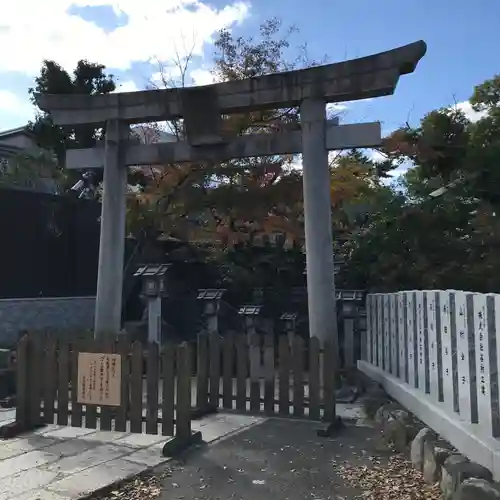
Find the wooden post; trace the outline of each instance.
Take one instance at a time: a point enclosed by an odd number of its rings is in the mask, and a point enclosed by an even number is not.
[[[209,335],[209,351],[210,357],[209,376],[210,382],[209,403],[212,408],[219,408],[220,380],[220,367],[221,363],[220,354],[220,338],[218,332],[216,331]]]
[[[167,436],[172,436],[174,433],[174,420],[175,398],[175,372],[176,354],[174,346],[170,343],[163,344],[162,359],[162,435]]]
[[[177,347],[177,393],[176,416],[175,436],[183,442],[188,442],[191,438],[191,374],[190,351],[188,343],[183,343]]]
[[[140,342],[135,342],[132,347],[131,364],[130,389],[130,432],[135,433],[142,433],[143,428],[142,421],[143,377],[143,350]]]
[[[158,421],[159,399],[159,379],[160,375],[159,358],[159,347],[157,342],[150,342],[148,345],[148,351],[146,373],[146,434],[158,434]]]
[[[196,406],[199,411],[204,412],[206,409],[208,404],[209,390],[209,378],[210,374],[209,359],[209,351],[208,336],[202,333],[197,336],[197,374],[196,397]]]
[[[224,337],[223,344],[223,405],[224,409],[233,409],[233,397],[234,353],[234,335],[230,332]]]
[[[30,367],[30,348],[28,335],[24,335],[19,341],[17,347],[16,380],[16,394],[17,398],[16,411],[16,421],[21,429],[29,429],[30,423],[30,397],[29,388],[30,388],[28,375]]]

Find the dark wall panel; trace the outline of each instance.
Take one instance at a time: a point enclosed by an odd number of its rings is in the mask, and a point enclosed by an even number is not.
[[[95,295],[96,290],[99,243],[99,228],[100,204],[96,202],[21,190],[0,189],[0,298],[61,297]]]

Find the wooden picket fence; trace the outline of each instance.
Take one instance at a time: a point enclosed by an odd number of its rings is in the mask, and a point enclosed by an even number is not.
[[[320,347],[319,339],[313,338],[305,341],[297,335],[292,341],[286,336],[281,336],[277,339],[271,335],[262,335],[254,334],[249,338],[245,334],[221,336],[215,335],[198,335],[196,385],[196,406],[202,410],[206,407],[215,407],[244,413],[299,417],[319,420],[332,421],[335,416],[335,367],[337,363],[334,347],[330,342]]]
[[[335,352],[332,344],[327,343],[321,347],[317,338],[306,342],[298,336],[291,341],[287,336],[281,336],[276,343],[274,336],[253,335],[249,340],[245,334],[223,336],[199,334],[196,345],[183,344],[143,345],[139,342],[132,343],[125,335],[101,341],[86,337],[69,340],[52,334],[29,333],[19,341],[17,353],[17,399],[16,420],[24,428],[29,429],[45,423],[97,429],[168,435],[190,435],[193,415],[202,415],[215,409],[241,413],[299,417],[317,420],[333,421],[335,414]],[[112,407],[78,403],[78,353],[120,354],[121,371],[120,394],[120,405]]]
[[[160,351],[158,344],[149,344],[145,349],[138,341],[132,344],[127,337],[122,336],[104,341],[97,341],[91,338],[83,338],[71,341],[50,334],[44,335],[38,333],[26,335],[19,341],[17,356],[17,396],[16,419],[22,428],[29,429],[45,423],[125,432],[185,436],[191,435],[191,347],[186,343],[178,345],[165,344]],[[121,371],[120,406],[116,407],[79,404],[77,400],[78,356],[80,352],[121,354]]]

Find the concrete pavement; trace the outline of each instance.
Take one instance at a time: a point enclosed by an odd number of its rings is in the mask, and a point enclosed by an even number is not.
[[[348,500],[361,498],[362,488],[348,483],[343,472],[344,464],[369,469],[385,459],[374,450],[377,431],[370,427],[348,426],[335,438],[321,438],[316,435],[317,423],[301,420],[271,418],[232,436],[223,439],[206,448],[188,454],[182,462],[169,464],[169,475],[160,480],[161,493],[157,500],[212,500],[223,499],[246,500]],[[157,473],[161,477],[161,466]]]
[[[161,454],[164,443],[170,438],[159,435],[136,434],[50,425],[39,430],[13,439],[0,441],[0,500],[66,500],[79,498],[87,495],[99,489],[140,473],[167,461]],[[201,430],[205,442],[211,442],[219,438],[263,421],[263,418],[219,413],[194,422],[192,430]],[[12,412],[1,412],[0,421],[7,422],[12,416]]]

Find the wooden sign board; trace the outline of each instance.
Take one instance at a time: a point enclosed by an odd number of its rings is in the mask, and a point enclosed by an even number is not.
[[[121,402],[121,356],[118,354],[94,353],[82,352],[78,356],[78,379],[77,402],[81,404],[89,404],[101,406],[120,406]]]

